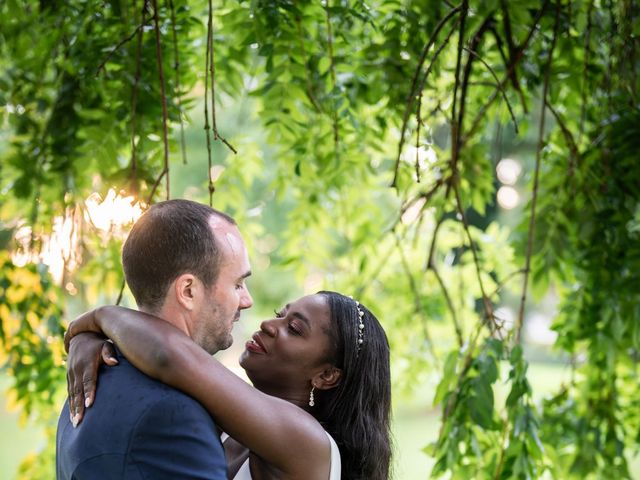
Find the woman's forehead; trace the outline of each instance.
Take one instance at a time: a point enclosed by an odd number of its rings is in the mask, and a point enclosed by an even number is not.
[[[319,294],[315,294],[302,297],[288,305],[288,310],[297,311],[305,315],[309,319],[311,323],[316,324],[321,327],[325,326],[329,322],[330,316],[330,312],[329,305],[325,297]]]

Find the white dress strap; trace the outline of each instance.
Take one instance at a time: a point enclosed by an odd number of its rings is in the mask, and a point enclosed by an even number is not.
[[[329,480],[341,480],[341,459],[339,450],[337,445],[331,436],[327,432],[327,436],[330,442],[331,456],[331,463]],[[249,458],[242,465],[232,480],[252,480],[250,471]],[[221,436],[221,441],[224,442],[230,437],[224,431]]]
[[[337,445],[331,436],[327,432],[327,435],[330,441],[331,451],[331,466],[329,480],[341,480],[341,458],[339,450]]]

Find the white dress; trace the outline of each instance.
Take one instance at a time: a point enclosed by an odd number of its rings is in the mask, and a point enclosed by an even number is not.
[[[339,450],[333,438],[327,433],[327,436],[330,442],[331,450],[331,463],[329,480],[341,480],[341,459]],[[250,470],[249,459],[248,457],[232,480],[252,480]],[[228,434],[222,432],[221,439],[223,443],[229,437]]]

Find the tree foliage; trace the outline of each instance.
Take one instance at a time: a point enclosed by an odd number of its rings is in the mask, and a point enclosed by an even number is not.
[[[302,278],[322,278],[322,285],[354,293],[385,320],[402,385],[438,368],[441,378],[433,403],[443,410],[439,440],[427,449],[436,460],[433,476],[449,472],[452,478],[630,478],[626,460],[640,445],[638,361],[640,342],[640,193],[638,71],[640,8],[635,0],[498,0],[478,2],[404,1],[159,1],[7,0],[0,4],[0,157],[0,261],[0,312],[3,361],[16,379],[14,391],[20,406],[53,417],[60,400],[62,311],[75,288],[88,301],[120,290],[119,237],[99,234],[91,226],[84,201],[95,189],[104,194],[112,186],[148,203],[171,196],[178,180],[171,172],[187,161],[202,172],[189,181],[192,196],[235,214],[252,240],[255,256],[297,270]],[[531,293],[540,297],[551,289],[560,298],[556,347],[572,360],[573,379],[540,405],[534,404],[521,334]],[[522,224],[513,230],[495,222],[495,167],[508,143],[530,150],[529,200]],[[56,226],[67,221],[74,250],[66,253],[59,287],[36,260]],[[268,150],[260,151],[243,125],[220,125],[220,110],[231,99],[253,108],[267,136]],[[186,115],[203,93],[206,158],[192,159],[184,147]],[[496,313],[496,306],[507,297],[519,299],[519,315],[511,328]],[[504,380],[509,392],[504,402],[494,395],[495,385]],[[33,261],[18,267],[16,250]],[[49,476],[31,464],[24,474]]]

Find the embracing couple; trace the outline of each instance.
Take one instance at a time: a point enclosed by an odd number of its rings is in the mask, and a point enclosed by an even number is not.
[[[67,333],[69,398],[59,418],[56,445],[57,479],[215,479],[385,480],[389,477],[391,450],[389,428],[390,402],[389,344],[377,318],[362,304],[339,293],[324,291],[290,302],[271,319],[263,321],[246,345],[239,362],[254,386],[248,385],[210,355],[232,345],[231,330],[241,311],[254,303],[245,282],[251,272],[246,247],[234,219],[207,206],[185,200],[171,200],[153,205],[135,224],[123,247],[122,259],[126,278],[140,311],[111,306],[90,311],[72,322]]]

